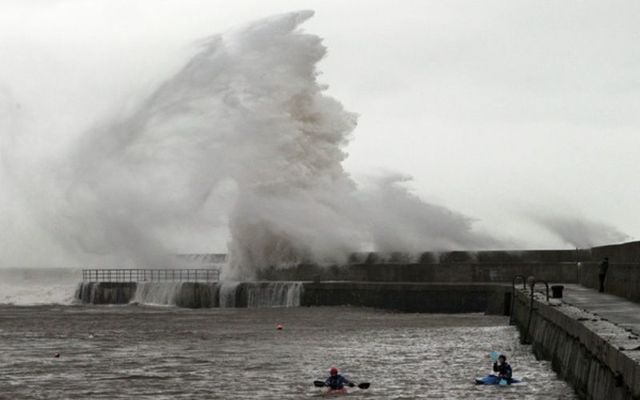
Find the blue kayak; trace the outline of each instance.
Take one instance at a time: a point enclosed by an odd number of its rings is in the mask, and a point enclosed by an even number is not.
[[[512,379],[510,384],[505,380],[499,378],[498,376],[494,375],[488,375],[486,376],[481,378],[477,378],[475,379],[475,383],[479,385],[506,385],[511,384],[520,383],[521,381],[517,379]]]

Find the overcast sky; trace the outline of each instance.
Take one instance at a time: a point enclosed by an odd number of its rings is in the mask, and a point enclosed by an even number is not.
[[[640,184],[640,1],[237,1],[4,1],[0,5],[0,99],[10,103],[10,112],[0,113],[0,117],[32,125],[51,134],[39,135],[20,150],[20,157],[32,158],[55,153],[80,135],[83,130],[117,108],[139,99],[188,60],[196,40],[271,14],[310,8],[317,13],[303,28],[324,38],[329,54],[319,67],[330,94],[360,116],[345,166],[354,175],[391,171],[412,175],[414,192],[427,201],[443,205],[477,219],[477,227],[505,238],[519,237],[530,247],[558,247],[564,242],[535,224],[542,214],[610,224],[635,239],[640,238]]]

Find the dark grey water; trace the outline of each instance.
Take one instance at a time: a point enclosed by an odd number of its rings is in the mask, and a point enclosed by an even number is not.
[[[66,398],[71,399],[172,399],[176,398],[241,399],[296,399],[322,396],[321,390],[313,387],[312,381],[323,377],[330,366],[335,364],[355,381],[372,382],[369,390],[352,390],[350,398],[387,398],[574,399],[573,391],[552,372],[548,363],[535,361],[528,347],[519,345],[516,329],[507,325],[506,318],[474,314],[452,315],[402,314],[367,309],[341,308],[218,309],[191,310],[168,307],[124,306],[0,306],[0,399]],[[509,387],[478,387],[472,384],[474,377],[488,373],[490,366],[488,354],[493,349],[509,354],[516,376],[525,378],[526,385]],[[275,330],[277,323],[284,324],[284,331]]]

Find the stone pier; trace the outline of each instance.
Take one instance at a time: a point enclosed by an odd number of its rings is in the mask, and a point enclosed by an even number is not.
[[[548,302],[542,293],[536,292],[532,301],[528,290],[518,290],[515,296],[513,319],[520,330],[522,341],[532,344],[533,353],[539,358],[550,360],[553,368],[562,378],[571,383],[580,396],[587,399],[633,400],[640,399],[640,343],[638,328],[640,324],[640,305],[615,296],[604,294],[575,285],[568,285],[565,289],[565,300],[552,299]]]

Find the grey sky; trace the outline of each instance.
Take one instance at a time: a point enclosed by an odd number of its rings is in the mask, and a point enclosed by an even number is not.
[[[492,232],[507,240],[516,238],[531,247],[552,247],[565,245],[560,238],[541,228],[532,215],[546,214],[582,218],[612,225],[634,238],[639,238],[640,161],[640,3],[633,1],[347,1],[103,1],[6,1],[0,4],[0,93],[11,101],[12,116],[35,128],[21,139],[15,156],[33,159],[59,151],[91,125],[108,113],[138,99],[185,62],[195,40],[271,14],[309,8],[317,13],[303,28],[324,38],[330,53],[320,65],[322,80],[330,85],[329,93],[361,117],[348,151],[347,169],[355,175],[389,169],[414,176],[412,187],[420,197],[476,218],[478,229]]]

